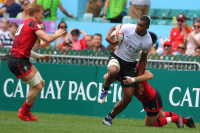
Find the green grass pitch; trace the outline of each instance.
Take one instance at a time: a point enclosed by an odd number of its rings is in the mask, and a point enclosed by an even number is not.
[[[177,128],[175,124],[171,123],[163,127],[144,127],[144,120],[140,119],[135,119],[115,118],[113,121],[114,126],[107,126],[102,124],[102,117],[81,116],[75,115],[57,114],[37,113],[33,113],[37,118],[38,116],[39,121],[35,122],[25,122],[20,120],[17,116],[17,110],[16,112],[10,111],[0,111],[0,133],[91,133],[126,133],[196,133],[200,132],[198,128],[200,125],[200,123],[196,123],[196,125],[197,129],[191,129],[187,127],[186,126],[182,129]]]

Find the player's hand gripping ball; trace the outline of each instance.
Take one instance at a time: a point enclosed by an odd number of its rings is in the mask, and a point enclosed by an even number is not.
[[[118,39],[119,42],[118,47],[120,45],[123,39],[124,35],[120,30],[114,30],[111,34],[112,37],[113,35],[112,39],[113,41],[117,41]]]

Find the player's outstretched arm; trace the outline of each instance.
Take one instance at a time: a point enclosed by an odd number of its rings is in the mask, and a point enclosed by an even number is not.
[[[142,75],[144,73],[146,65],[148,52],[146,53],[142,52],[142,54],[140,58],[138,69],[138,76]]]
[[[36,53],[32,51],[31,50],[30,57],[36,58],[42,60],[50,60],[50,55],[43,55]]]
[[[44,42],[49,43],[54,41],[58,38],[63,34],[66,32],[60,28],[61,29],[59,29],[54,33],[56,34],[51,35],[46,33],[45,31],[41,30],[39,30],[35,32],[38,37],[44,41]]]
[[[125,76],[126,79],[124,80],[123,81],[124,84],[127,85],[132,84],[134,82],[138,82],[147,81],[154,78],[154,76],[149,70],[145,70],[144,72],[145,73],[140,76],[134,77]]]

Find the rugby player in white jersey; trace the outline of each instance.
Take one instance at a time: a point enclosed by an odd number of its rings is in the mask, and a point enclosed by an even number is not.
[[[133,94],[134,94],[135,86],[136,84],[132,81],[133,83],[129,85],[125,85],[123,82],[125,76],[133,77],[137,77],[137,73],[136,64],[137,64],[136,59],[138,54],[142,49],[142,54],[139,63],[138,72],[138,76],[142,75],[144,72],[146,65],[147,59],[147,55],[149,50],[152,45],[152,39],[148,31],[146,30],[148,29],[150,24],[150,20],[149,16],[143,16],[139,19],[137,24],[128,24],[118,25],[111,27],[107,34],[106,41],[112,45],[116,46],[117,44],[118,46],[119,41],[113,41],[112,38],[111,34],[116,28],[116,27],[120,29],[120,31],[124,33],[124,37],[123,40],[114,53],[110,55],[109,59],[108,68],[108,76],[104,81],[104,86],[99,97],[98,98],[98,103],[103,104],[107,96],[110,85],[116,80],[116,76],[119,73],[122,89],[124,95],[122,99],[115,105],[113,110],[107,115],[103,121],[103,123],[108,125],[112,125],[112,119],[125,109],[130,102],[131,102]]]

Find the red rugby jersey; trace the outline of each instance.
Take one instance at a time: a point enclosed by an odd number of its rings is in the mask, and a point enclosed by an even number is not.
[[[40,24],[34,21],[33,19],[29,18],[25,20],[24,21],[17,30],[17,31],[15,35],[14,42],[11,51],[11,55],[17,58],[21,58],[23,57],[28,58],[30,57],[30,53],[35,43],[38,38],[38,36],[34,33],[38,30],[42,30]]]
[[[137,84],[135,90],[134,95],[137,99],[143,103],[149,102],[150,101],[154,98],[156,93],[155,89],[151,86],[150,85],[148,82],[149,81],[143,81],[142,83],[144,87],[143,89],[138,88]]]
[[[143,89],[138,88],[137,84],[136,82],[136,86],[135,90],[134,95],[140,102],[145,103],[150,101],[154,98],[156,94],[156,90],[151,86],[150,85],[148,82],[149,81],[143,81],[142,83],[144,87]],[[119,73],[116,77],[116,80],[120,81],[120,78]],[[136,68],[138,69],[138,64],[136,64]]]

